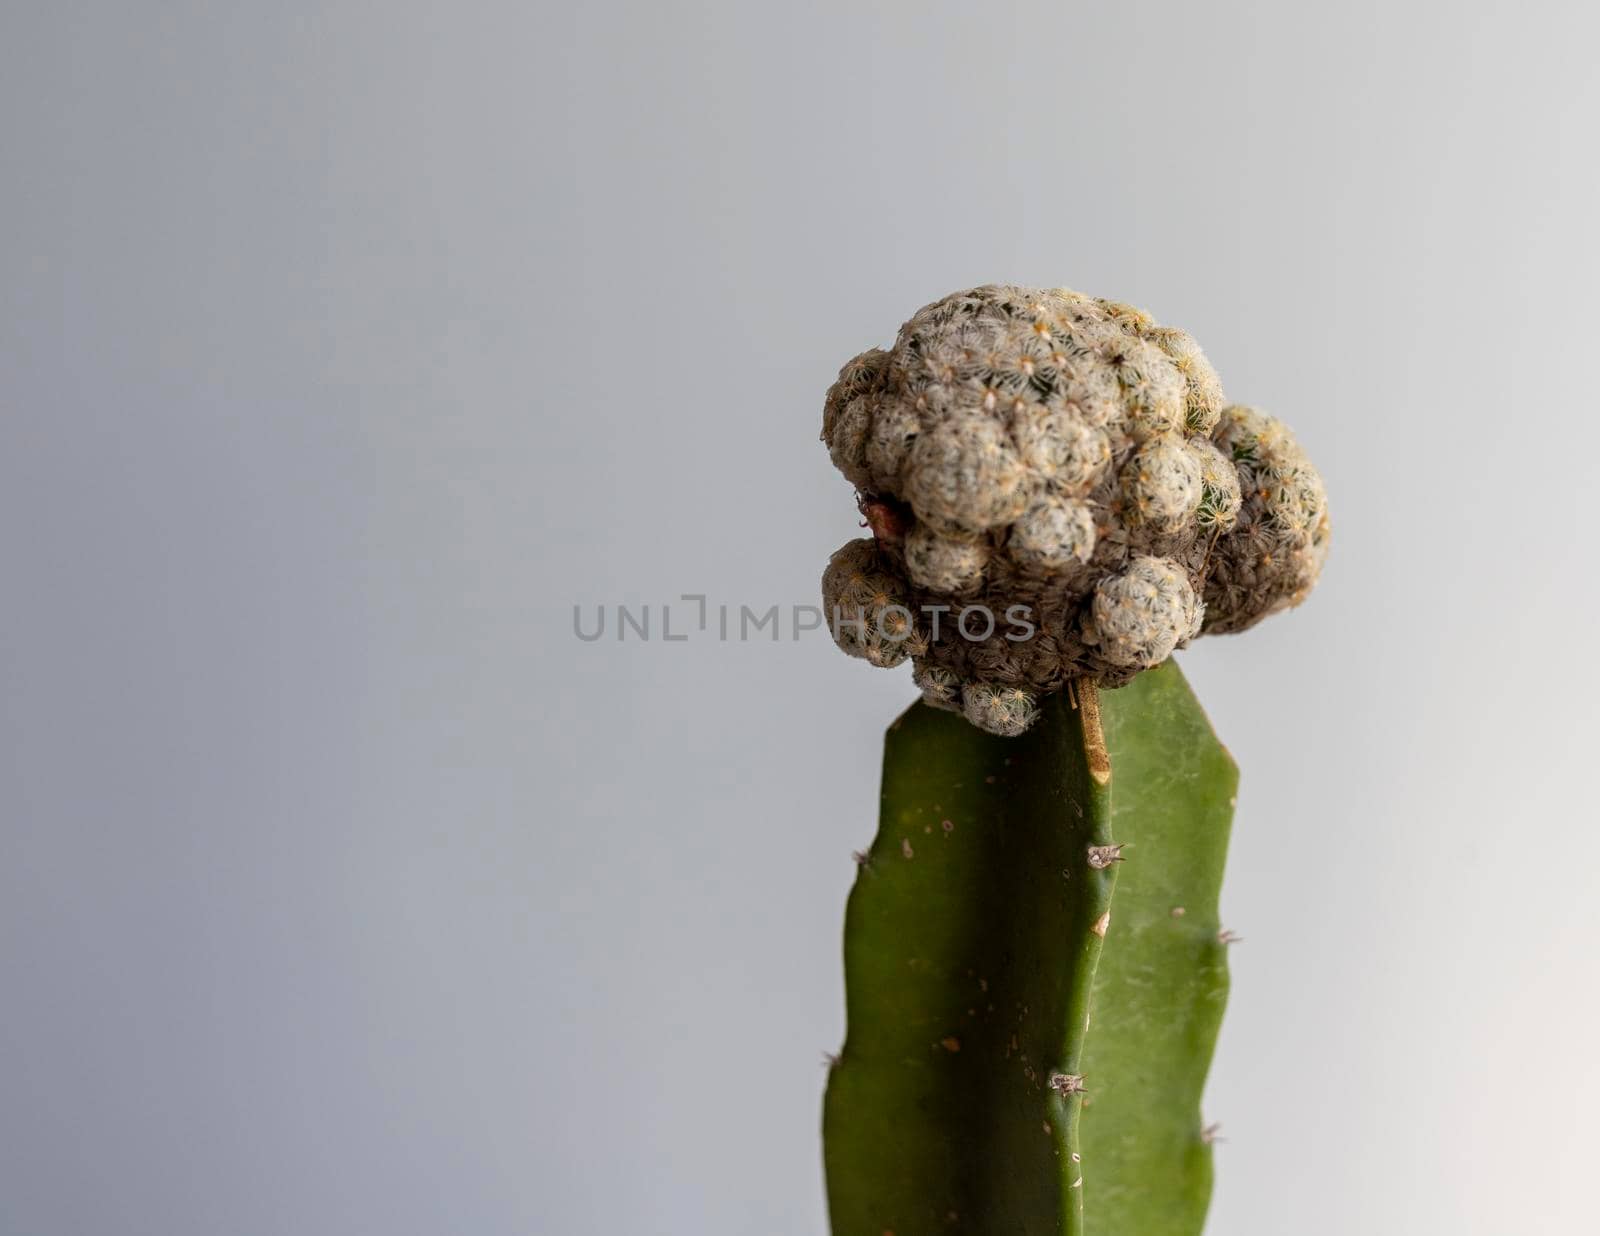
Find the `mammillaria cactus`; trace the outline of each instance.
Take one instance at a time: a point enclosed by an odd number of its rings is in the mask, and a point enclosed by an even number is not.
[[[1192,338],[1126,306],[1062,291],[991,285],[947,297],[917,312],[888,351],[869,350],[847,364],[826,398],[823,436],[872,533],[837,550],[823,575],[824,604],[839,647],[882,668],[910,661],[922,699],[889,728],[877,835],[860,864],[846,919],[847,1038],[831,1069],[823,1125],[834,1236],[921,1236],[933,1233],[1195,1236],[1209,1204],[1214,1133],[1198,1107],[1227,991],[1226,945],[1216,909],[1238,774],[1169,655],[1200,633],[1238,631],[1306,597],[1328,551],[1328,518],[1322,481],[1281,423],[1249,407],[1226,405],[1218,377]]]
[[[936,707],[961,708],[976,725],[1015,735],[1037,714],[1038,699],[1077,678],[1118,686],[1204,632],[1236,632],[1303,598],[1315,583],[1329,540],[1322,481],[1281,423],[1250,407],[1226,405],[1220,379],[1192,337],[1127,306],[1070,292],[995,285],[953,294],[916,312],[888,351],[869,349],[846,364],[826,397],[822,433],[835,465],[855,487],[872,535],[841,547],[824,575],[824,609],[841,648],[883,667],[911,658],[925,699]]]

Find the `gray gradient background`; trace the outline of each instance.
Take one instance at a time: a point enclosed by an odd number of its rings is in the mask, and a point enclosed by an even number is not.
[[[1207,1108],[1226,1128],[1212,1231],[1230,1236],[1338,1233],[1588,1233],[1600,1150],[1594,741],[1597,218],[1595,20],[1554,5],[659,5],[8,3],[0,20],[0,565],[4,572],[0,769],[0,1231],[5,1236],[528,1233],[818,1234],[825,1228],[817,1129],[823,1053],[843,1030],[838,934],[854,848],[871,835],[881,729],[910,696],[907,679],[846,660],[819,634],[777,644],[576,642],[573,602],[811,603],[824,556],[856,528],[849,495],[815,440],[821,395],[838,364],[948,289],[995,279],[1067,284],[1137,302],[1199,336],[1235,396],[1285,415],[1324,470],[1335,508],[1335,552],[1312,603],[1240,639],[1203,641],[1182,659],[1245,773],[1224,909],[1245,940]]]

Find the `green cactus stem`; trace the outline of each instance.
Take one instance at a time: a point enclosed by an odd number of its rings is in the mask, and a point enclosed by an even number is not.
[[[886,739],[879,832],[861,862],[846,919],[847,1038],[830,1074],[824,1114],[827,1183],[834,1236],[920,1236],[937,1233],[1188,1236],[1201,1230],[1212,1186],[1211,1137],[1200,1115],[1200,1098],[1227,993],[1226,945],[1216,908],[1238,774],[1176,666],[1169,661],[1111,692],[1085,682],[1041,700],[1038,722],[1018,738],[985,733],[954,713],[917,703],[891,726]]]

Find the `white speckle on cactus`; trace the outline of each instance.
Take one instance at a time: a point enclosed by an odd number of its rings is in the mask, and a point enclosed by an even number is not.
[[[1096,532],[1093,515],[1087,504],[1079,500],[1045,497],[1027,510],[1011,528],[1007,543],[1011,559],[1023,570],[1046,574],[1060,573],[1087,563],[1094,549]]]
[[[904,404],[880,404],[874,413],[870,429],[865,438],[864,459],[874,487],[892,492],[898,489],[901,475],[915,441],[922,431],[921,422],[914,408]]]
[[[1201,499],[1196,512],[1196,520],[1201,529],[1221,532],[1231,528],[1236,521],[1241,503],[1240,481],[1237,469],[1214,443],[1206,439],[1192,438],[1187,444],[1199,463],[1201,480]]]
[[[929,591],[942,594],[955,594],[969,591],[981,583],[990,552],[987,542],[973,538],[944,536],[925,523],[918,523],[907,536],[903,549],[906,571],[912,583]]]
[[[1189,433],[1209,434],[1216,423],[1225,399],[1220,378],[1193,337],[1178,328],[1155,327],[1145,332],[1145,336],[1169,356],[1185,379],[1186,389],[1185,425]]]
[[[1103,656],[1114,665],[1146,668],[1163,662],[1176,646],[1197,632],[1200,608],[1186,574],[1173,561],[1146,556],[1134,559],[1122,573],[1104,579],[1097,587],[1084,629],[1085,639],[1099,646]]]
[[[977,414],[966,414],[937,426],[917,437],[908,466],[905,495],[918,519],[942,531],[958,535],[980,533],[1013,520],[1026,501],[1023,467],[1001,423]]]
[[[1182,427],[1186,405],[1186,388],[1182,375],[1169,357],[1154,345],[1134,336],[1125,335],[1104,345],[1102,352],[1112,366],[1123,392],[1131,427],[1136,437],[1171,432]]]
[[[914,669],[914,680],[922,694],[923,700],[932,707],[955,712],[962,711],[961,680],[954,672],[943,666],[918,662]]]
[[[1023,464],[1045,484],[1066,494],[1081,496],[1087,494],[1104,473],[1111,460],[1110,439],[1104,430],[1086,421],[1080,414],[1065,408],[1051,408],[1035,402],[1025,402],[1012,411],[1010,430]]]
[[[879,667],[891,667],[904,661],[910,654],[915,633],[913,615],[907,604],[904,584],[896,575],[884,570],[875,540],[865,537],[848,543],[833,555],[822,582],[825,619],[839,647],[848,654],[862,658]]]
[[[1163,434],[1146,441],[1122,468],[1121,479],[1128,515],[1135,521],[1161,533],[1172,534],[1181,531],[1196,513],[1202,498],[1202,468],[1200,460],[1183,439],[1174,434]]]
[[[1033,694],[1020,688],[986,683],[967,684],[962,690],[963,711],[968,720],[986,731],[1008,737],[1016,736],[1026,731],[1037,717],[1037,703]]]
[[[1213,438],[1220,451],[1234,462],[1243,498],[1232,531],[1220,540],[1206,579],[1205,592],[1209,612],[1208,630],[1223,632],[1243,630],[1271,613],[1299,603],[1314,586],[1327,551],[1329,527],[1326,498],[1321,478],[1282,423],[1253,408],[1234,406],[1224,409]]]

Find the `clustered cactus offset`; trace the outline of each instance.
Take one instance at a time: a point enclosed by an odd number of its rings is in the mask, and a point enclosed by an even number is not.
[[[1202,633],[1237,632],[1304,598],[1317,579],[1329,542],[1328,513],[1321,479],[1284,425],[1254,408],[1227,404],[1219,377],[1193,338],[1129,306],[1069,291],[990,285],[952,294],[918,311],[901,329],[891,350],[869,349],[846,364],[826,396],[822,436],[837,467],[854,487],[872,536],[851,541],[834,553],[823,578],[823,601],[833,635],[843,650],[884,668],[910,659],[924,699],[998,735],[1019,735],[1038,717],[1040,700],[1077,678],[1117,687]]]

